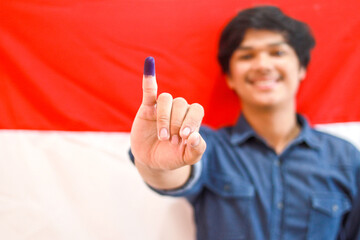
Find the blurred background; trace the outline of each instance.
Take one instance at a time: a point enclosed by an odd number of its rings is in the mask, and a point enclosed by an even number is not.
[[[266,1],[244,0],[82,0],[2,0],[0,4],[0,232],[2,239],[86,239],[93,240],[122,239],[173,240],[194,239],[194,229],[191,209],[185,200],[158,196],[147,188],[128,159],[129,137],[132,121],[141,102],[141,86],[143,63],[146,56],[154,56],[156,63],[156,74],[160,92],[169,92],[175,97],[184,97],[189,103],[198,102],[205,107],[204,124],[217,128],[234,123],[240,112],[240,106],[234,93],[227,89],[224,78],[216,61],[218,39],[222,29],[239,10],[258,5],[277,5],[286,13],[309,24],[317,41],[306,78],[302,83],[298,96],[298,111],[306,116],[315,127],[347,139],[360,148],[360,70],[358,66],[360,61],[360,2],[356,0],[343,1],[337,0],[270,0]]]

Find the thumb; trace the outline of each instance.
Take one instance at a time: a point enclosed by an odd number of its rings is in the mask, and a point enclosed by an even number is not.
[[[188,137],[184,155],[184,162],[189,165],[192,165],[199,161],[205,151],[206,147],[206,143],[205,141],[198,132],[194,132]]]

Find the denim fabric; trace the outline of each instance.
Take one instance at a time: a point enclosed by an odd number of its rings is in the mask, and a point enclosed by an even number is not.
[[[284,151],[279,155],[260,137],[254,131],[242,115],[235,126],[223,128],[216,131],[206,127],[201,127],[200,132],[207,144],[207,149],[200,162],[193,166],[193,175],[183,188],[172,191],[164,191],[154,190],[161,194],[186,197],[193,206],[197,231],[197,240],[236,240],[240,239],[255,240],[302,239],[315,240],[348,239],[359,239],[360,235],[359,211],[360,165],[360,153],[352,144],[338,138],[312,129],[304,118],[298,115],[298,121],[302,128],[298,137],[290,143]]]

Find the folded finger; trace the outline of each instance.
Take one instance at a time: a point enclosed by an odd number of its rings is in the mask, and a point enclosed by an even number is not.
[[[167,93],[163,93],[161,94],[160,94],[157,100],[157,104],[156,108],[157,112],[157,124],[158,136],[160,140],[168,140],[170,136],[169,132],[170,122],[171,112],[173,99],[171,95]]]
[[[204,110],[202,106],[200,104],[194,103],[189,106],[188,110],[180,130],[180,135],[183,139],[187,139],[192,132],[197,131],[199,130],[202,120],[204,116]]]
[[[187,102],[184,98],[176,98],[173,100],[172,107],[170,123],[170,134],[172,143],[177,144],[179,141],[179,136],[180,136],[179,132],[184,120],[189,106]]]

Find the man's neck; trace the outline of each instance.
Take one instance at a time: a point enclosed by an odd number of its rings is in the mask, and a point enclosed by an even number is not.
[[[264,138],[268,145],[272,147],[277,154],[279,154],[284,151],[284,150],[293,139],[295,139],[300,132],[300,127],[297,122],[296,118],[296,114],[295,107],[289,106],[284,108],[274,109],[260,109],[248,108],[245,106],[243,106],[243,113],[251,127],[254,129],[257,134]]]

